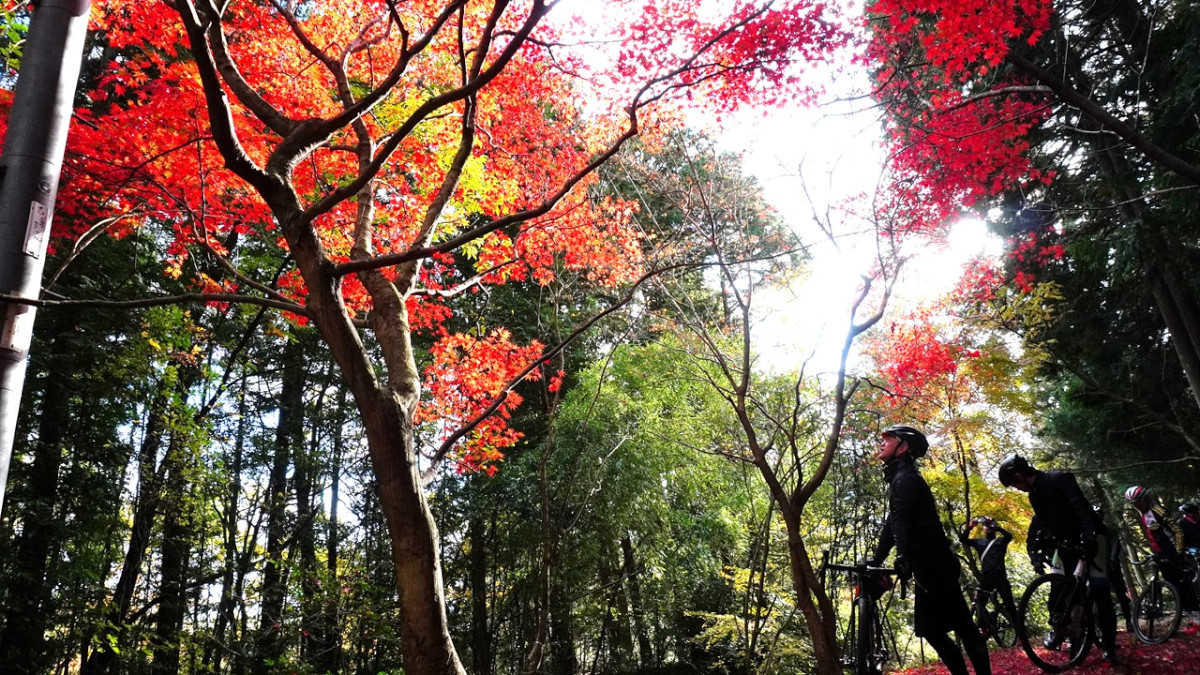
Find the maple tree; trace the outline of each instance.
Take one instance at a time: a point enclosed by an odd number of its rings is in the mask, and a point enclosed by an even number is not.
[[[447,630],[436,532],[423,491],[422,466],[451,457],[468,470],[489,467],[516,438],[502,420],[518,401],[511,388],[547,353],[540,344],[517,344],[499,326],[464,336],[447,330],[455,298],[486,284],[549,281],[560,263],[601,285],[629,284],[643,273],[642,245],[628,224],[629,206],[618,199],[593,198],[594,172],[628,140],[685,105],[707,102],[718,114],[746,104],[779,102],[797,94],[804,60],[819,58],[844,38],[823,3],[736,3],[716,12],[698,12],[691,2],[608,2],[614,41],[583,42],[584,22],[547,20],[557,3],[369,0],[234,2],[178,0],[136,3],[114,1],[95,3],[93,21],[111,58],[76,118],[55,227],[60,242],[85,242],[102,230],[119,237],[149,224],[161,230],[167,273],[197,278],[193,294],[160,301],[250,302],[281,311],[318,329],[361,413],[396,566],[406,673],[463,672]],[[261,242],[282,266],[278,281],[238,255],[248,241]],[[421,453],[417,424],[436,436]],[[426,354],[414,347],[414,333],[433,344]]]
[[[1196,76],[1188,61],[1195,48],[1196,8],[1188,2],[1089,2],[1017,0],[996,3],[973,0],[877,0],[866,6],[871,32],[863,58],[874,68],[877,98],[885,107],[893,163],[913,178],[902,195],[930,215],[928,232],[938,233],[959,209],[1001,207],[1006,230],[1013,235],[1011,281],[1018,290],[1030,291],[1048,256],[1054,266],[1073,245],[1088,246],[1087,240],[1100,238],[1112,256],[1130,260],[1148,291],[1187,378],[1193,402],[1200,405],[1200,316],[1188,278],[1196,262],[1190,227],[1177,214],[1195,207],[1195,187],[1200,184],[1200,158],[1195,151],[1196,125],[1180,118],[1194,115],[1195,97],[1177,96],[1179,82],[1193,82]],[[1122,262],[1106,271],[1110,279],[1118,275]]]
[[[963,318],[960,294],[952,293],[946,297],[929,301],[884,322],[883,329],[865,338],[864,350],[878,377],[877,386],[868,393],[869,407],[879,410],[887,419],[912,422],[938,439],[932,447],[926,473],[940,504],[944,504],[948,531],[960,532],[973,515],[993,515],[1022,538],[1029,509],[995,483],[989,484],[984,478],[1012,449],[1022,447],[1031,434],[1030,423],[1035,413],[1032,393],[1023,383],[1031,371],[1000,330]],[[968,556],[967,563],[974,566],[974,559]]]

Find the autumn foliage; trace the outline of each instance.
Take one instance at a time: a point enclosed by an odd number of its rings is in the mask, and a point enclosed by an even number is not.
[[[1028,133],[1049,115],[1045,92],[999,68],[1013,41],[1036,42],[1047,28],[1051,12],[1048,0],[1024,0],[1017,2],[902,0],[877,0],[866,7],[871,31],[864,58],[874,72],[875,96],[888,110],[886,130],[893,169],[898,177],[890,197],[893,210],[911,213],[906,229],[919,234],[938,234],[953,215],[983,199],[1032,182],[1050,180],[1052,174],[1030,164]]]
[[[418,419],[463,420],[488,396],[507,396],[501,412],[517,403],[505,380],[540,356],[540,344],[512,345],[500,330],[479,336],[448,332],[455,297],[484,285],[530,281],[544,285],[566,270],[600,286],[625,285],[643,273],[643,239],[630,224],[632,204],[594,197],[595,166],[631,135],[673,123],[681,109],[702,104],[717,115],[750,103],[772,104],[804,98],[804,62],[823,58],[847,37],[823,3],[738,3],[722,12],[698,12],[694,2],[636,0],[606,3],[603,27],[537,1],[497,4],[423,1],[339,0],[311,4],[276,1],[227,3],[209,38],[222,75],[237,149],[256,167],[285,175],[331,266],[392,256],[416,263],[411,281],[396,263],[371,264],[398,285],[408,308],[410,328],[435,338],[425,388],[432,397]],[[55,234],[68,243],[105,231],[118,237],[152,224],[169,232],[164,252],[166,274],[191,280],[202,293],[273,295],[298,307],[291,315],[304,324],[307,288],[299,268],[286,268],[270,290],[254,286],[262,271],[216,274],[193,263],[199,250],[239,265],[237,247],[252,238],[286,252],[277,210],[225,160],[213,135],[212,101],[193,61],[187,32],[173,3],[112,1],[94,4],[92,28],[103,36],[108,59],[73,127]],[[339,294],[348,317],[363,320],[375,304],[357,274],[341,275]],[[489,458],[517,439],[500,418],[473,431],[468,445]],[[330,121],[328,138],[297,153],[288,143],[289,128]],[[211,25],[211,6],[177,3]],[[478,367],[500,357],[504,367]],[[482,459],[465,457],[465,466],[478,466]],[[505,218],[510,227],[489,226]]]

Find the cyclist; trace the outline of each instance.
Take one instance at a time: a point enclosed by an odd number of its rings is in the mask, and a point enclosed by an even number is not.
[[[1127,632],[1132,632],[1132,603],[1130,591],[1122,569],[1122,559],[1125,555],[1123,546],[1119,536],[1113,534],[1110,538],[1107,574],[1111,591],[1118,604]],[[1094,505],[1094,509],[1103,519],[1103,513],[1098,505]]]
[[[1164,578],[1176,587],[1179,592],[1182,609],[1187,612],[1191,625],[1200,624],[1200,617],[1197,613],[1200,607],[1190,579],[1186,571],[1186,566],[1180,548],[1184,541],[1184,536],[1177,523],[1167,518],[1165,510],[1148,488],[1138,485],[1128,487],[1124,495],[1139,513],[1139,522],[1147,538],[1160,570]]]
[[[1058,543],[1057,555],[1065,573],[1070,574],[1082,557],[1088,560],[1100,632],[1100,644],[1105,662],[1116,663],[1116,615],[1112,604],[1109,583],[1103,571],[1108,567],[1109,549],[1107,542],[1107,529],[1083,494],[1074,475],[1065,471],[1038,471],[1022,456],[1013,454],[1007,457],[999,466],[999,479],[1004,486],[1026,492],[1040,528],[1051,535]],[[1061,636],[1050,635],[1045,646],[1053,648],[1061,644]]]
[[[1006,554],[1007,548],[1012,539],[1012,535],[989,516],[981,516],[971,520],[960,535],[960,541],[964,547],[975,550],[980,560],[979,582],[981,593],[976,596],[976,611],[978,616],[982,616],[985,609],[986,599],[985,592],[998,592],[1004,609],[1014,621],[1016,616],[1016,607],[1006,569]],[[971,538],[970,534],[977,525],[983,527],[985,536],[980,538]]]
[[[885,465],[884,475],[889,487],[889,509],[871,564],[880,566],[894,546],[897,551],[895,566],[898,572],[910,571],[915,581],[914,633],[931,645],[952,675],[967,675],[968,671],[963,654],[949,634],[952,630],[962,643],[977,675],[991,675],[990,657],[985,643],[973,621],[959,582],[960,566],[939,519],[931,490],[917,469],[914,460],[925,455],[929,446],[925,435],[911,426],[895,425],[881,431],[881,449],[875,457]]]
[[[1200,549],[1200,508],[1194,503],[1185,503],[1179,507],[1179,516],[1176,522],[1183,536],[1183,546],[1184,550]]]

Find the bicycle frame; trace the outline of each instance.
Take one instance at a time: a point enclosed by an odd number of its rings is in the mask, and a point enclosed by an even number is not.
[[[970,588],[971,609],[975,624],[986,638],[990,638],[1003,648],[1012,647],[1016,641],[1015,626],[1016,618],[1006,611],[1002,597],[998,589],[987,589],[978,586]]]
[[[823,586],[827,570],[845,573],[850,577],[854,590],[846,645],[841,658],[842,665],[857,675],[880,675],[883,671],[883,665],[890,656],[887,648],[877,599],[872,597],[864,588],[866,580],[876,576],[889,578],[895,574],[894,569],[870,566],[866,564],[842,565],[824,562],[819,570]],[[901,587],[903,597],[904,589],[903,583]],[[851,654],[850,643],[854,648]]]
[[[1089,571],[1089,560],[1080,556],[1072,574],[1066,575],[1058,572],[1043,574],[1030,583],[1022,596],[1018,610],[1018,638],[1025,653],[1035,665],[1046,672],[1059,673],[1074,667],[1083,661],[1090,650],[1096,632],[1091,608],[1093,599]],[[1044,641],[1038,639],[1048,627],[1050,632]],[[1066,652],[1059,651],[1062,644],[1067,646]]]

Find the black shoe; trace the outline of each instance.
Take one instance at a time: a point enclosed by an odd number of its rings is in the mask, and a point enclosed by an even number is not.
[[[1120,663],[1117,657],[1115,649],[1108,649],[1103,651],[1103,661],[1108,664],[1112,665],[1116,665]]]
[[[1048,649],[1056,652],[1064,641],[1064,637],[1057,636],[1054,632],[1050,632],[1043,640],[1043,646]]]

